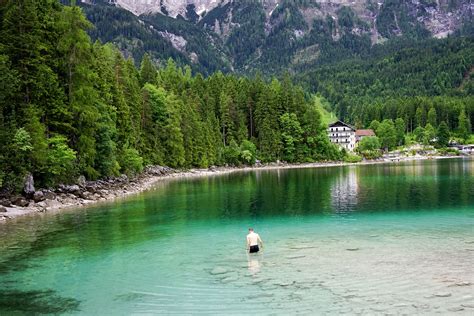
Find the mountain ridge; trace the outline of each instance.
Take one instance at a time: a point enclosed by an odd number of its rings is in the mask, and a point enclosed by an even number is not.
[[[248,73],[257,70],[270,73],[277,73],[286,70],[292,71],[328,61],[366,55],[374,45],[401,38],[409,38],[415,41],[432,37],[443,38],[457,32],[467,23],[472,23],[473,4],[467,0],[425,0],[401,1],[385,0],[377,2],[370,0],[337,0],[333,1],[317,0],[301,0],[295,1],[279,0],[245,1],[223,0],[188,0],[184,1],[152,0],[82,0],[87,15],[97,28],[92,33],[93,38],[114,42],[127,54],[139,61],[146,51],[159,63],[171,57],[200,71],[209,73],[218,70]],[[113,16],[124,10],[131,13],[125,20]],[[103,35],[113,33],[113,37]]]

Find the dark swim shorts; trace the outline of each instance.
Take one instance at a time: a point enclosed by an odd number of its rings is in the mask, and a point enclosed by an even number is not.
[[[249,253],[255,253],[259,251],[259,246],[257,245],[252,245],[254,246],[250,246],[249,251]]]

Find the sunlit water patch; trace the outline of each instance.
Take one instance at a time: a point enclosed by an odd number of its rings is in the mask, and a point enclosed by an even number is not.
[[[312,314],[418,314],[449,313],[470,314],[474,313],[474,161],[468,159],[450,160],[352,167],[244,172],[207,178],[161,182],[154,190],[131,199],[86,209],[20,220],[0,227],[1,240],[0,269],[0,314],[19,312],[128,315],[133,314]],[[255,227],[265,241],[264,252],[249,256],[245,250],[245,234],[249,226]]]

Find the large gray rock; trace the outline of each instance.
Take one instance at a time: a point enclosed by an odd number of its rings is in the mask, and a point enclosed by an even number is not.
[[[43,192],[41,191],[36,191],[33,196],[33,199],[36,203],[44,200],[45,198],[45,196]]]
[[[81,191],[81,187],[80,189],[79,185],[62,185],[64,186],[60,186],[60,188],[63,192],[73,194],[79,194]]]
[[[33,196],[35,192],[34,181],[33,176],[30,172],[29,174],[27,174],[24,180],[24,185],[23,190],[26,196],[29,197],[33,197]]]
[[[8,211],[7,210],[6,207],[2,206],[0,206],[0,213],[4,213]]]
[[[81,198],[88,200],[93,200],[94,198],[93,199],[93,194],[90,192],[86,191],[82,193]]]
[[[82,187],[86,185],[86,180],[85,176],[81,175],[81,177],[80,175],[77,181],[77,184]]]
[[[44,197],[47,200],[52,200],[56,199],[56,194],[54,192],[47,190],[45,191],[43,191]]]
[[[28,199],[27,201],[24,197],[14,197],[12,200],[12,204],[16,206],[23,207],[25,207],[29,205]]]

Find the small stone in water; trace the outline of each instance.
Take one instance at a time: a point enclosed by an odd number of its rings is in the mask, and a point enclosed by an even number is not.
[[[230,276],[232,277],[227,277],[222,279],[221,281],[224,283],[226,283],[238,281],[238,278],[234,276]]]
[[[300,255],[298,256],[288,256],[285,258],[290,259],[295,259],[307,257],[304,255]]]
[[[445,293],[435,293],[434,296],[439,297],[449,297],[453,294],[447,292]]]
[[[276,282],[273,284],[284,287],[289,286],[295,283],[295,281],[290,282],[286,282],[282,281],[284,282]]]
[[[454,285],[458,286],[470,286],[471,284],[470,282],[464,281],[463,282],[459,282]]]
[[[347,251],[356,251],[360,250],[360,248],[346,248]]]
[[[221,267],[217,267],[213,269],[210,273],[213,275],[225,274],[229,272],[228,269]]]
[[[456,307],[448,308],[448,311],[456,312],[457,311],[463,311],[464,309],[463,307],[459,306],[460,307]]]
[[[395,304],[394,307],[407,307],[410,305],[403,303],[398,303],[400,304]]]

